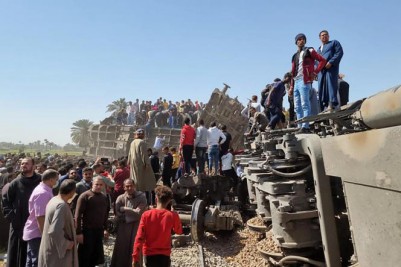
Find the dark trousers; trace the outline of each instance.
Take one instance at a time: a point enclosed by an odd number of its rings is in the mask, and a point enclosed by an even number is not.
[[[206,155],[207,149],[207,147],[197,147],[196,146],[195,151],[198,167],[198,173],[203,173],[205,168],[205,163],[207,159]]]
[[[78,249],[78,258],[80,267],[93,267],[100,264],[104,263],[103,239],[103,229],[83,229],[83,236],[84,240],[83,244],[79,244]]]
[[[191,164],[192,156],[194,148],[194,146],[192,145],[183,145],[182,149],[183,157],[185,165],[185,173],[189,174],[191,170]]]
[[[282,114],[280,109],[277,107],[273,107],[275,108],[269,108],[270,116],[270,120],[269,127],[274,130],[277,124],[281,119]]]
[[[294,100],[293,96],[288,96],[289,108],[289,121],[294,122],[295,120],[294,102]]]
[[[23,229],[19,230],[14,230],[12,226],[11,225],[10,230],[8,247],[7,256],[7,267],[25,267],[26,263],[27,246],[27,242],[22,239],[23,231]]]
[[[155,205],[156,201],[155,203],[155,192],[153,191],[144,191],[147,201],[147,204],[150,205]]]
[[[26,267],[37,267],[38,265],[39,247],[40,249],[41,238],[35,238],[28,241],[27,242],[27,254]]]
[[[163,255],[148,255],[150,256],[145,256],[145,263],[146,267],[170,267],[171,265],[171,260],[169,256]]]
[[[162,177],[163,185],[167,186],[171,188],[171,170],[168,170],[167,173],[169,174],[166,174],[162,175]]]
[[[230,177],[230,181],[231,187],[233,187],[235,189],[238,183],[238,181],[239,179],[237,174],[235,170],[233,169],[235,168],[230,168],[232,169],[222,171],[223,175],[223,176]]]
[[[172,169],[171,172],[171,177],[173,182],[175,182],[177,179],[176,175],[177,175],[178,168],[174,168],[176,169]]]

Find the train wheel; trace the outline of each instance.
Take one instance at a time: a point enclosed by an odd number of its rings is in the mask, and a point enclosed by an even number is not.
[[[196,242],[198,242],[203,238],[204,234],[204,219],[206,211],[206,204],[204,201],[200,199],[196,199],[193,204],[192,206],[191,217],[191,235],[192,239]]]

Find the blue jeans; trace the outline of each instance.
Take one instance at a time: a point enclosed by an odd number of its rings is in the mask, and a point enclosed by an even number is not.
[[[294,93],[294,99],[295,109],[297,117],[298,120],[311,115],[311,109],[309,97],[310,97],[310,91],[312,87],[312,83],[305,84],[302,78],[297,80],[295,80]],[[309,122],[304,122],[306,123],[298,123],[298,127],[301,128],[309,128]]]
[[[215,166],[215,172],[216,176],[218,173],[219,167],[218,169],[219,159],[219,146],[217,145],[211,145],[213,146],[209,146],[208,150],[209,168],[209,174],[213,167],[213,162]]]
[[[176,126],[176,117],[171,115],[170,115],[168,119],[168,121],[170,128],[175,128]]]
[[[204,171],[206,159],[206,155],[207,147],[196,147],[195,149],[196,159],[197,157],[198,169],[198,173],[203,173]]]
[[[128,125],[132,125],[134,124],[134,120],[135,114],[131,112],[128,114],[127,123]]]
[[[38,265],[39,247],[40,249],[41,238],[35,238],[28,241],[27,242],[27,254],[26,267],[37,267]]]

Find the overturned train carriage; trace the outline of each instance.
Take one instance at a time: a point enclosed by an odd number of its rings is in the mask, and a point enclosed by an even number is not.
[[[263,255],[274,263],[284,265],[288,263],[307,262],[319,266],[399,266],[401,258],[401,176],[400,152],[401,148],[401,85],[344,107],[340,110],[333,113],[323,113],[303,120],[310,121],[313,128],[313,134],[297,134],[291,129],[280,130],[263,133],[253,141],[251,153],[236,158],[244,168],[243,179],[247,180],[249,204],[254,205],[257,213],[267,225],[271,223],[273,240],[281,249],[281,253],[259,250]]]
[[[104,120],[99,124],[92,125],[89,130],[89,148],[88,155],[91,156],[113,158],[119,158],[128,154],[131,142],[134,138],[134,133],[136,129],[141,128],[146,129],[146,134],[145,141],[150,148],[153,147],[156,136],[160,136],[164,138],[164,145],[178,148],[179,146],[181,128],[168,128],[167,121],[166,111],[163,111],[163,117],[161,113],[155,114],[155,121],[151,128],[145,125],[135,126],[113,124],[113,119],[108,118]],[[192,123],[196,123],[198,119],[203,119],[207,128],[213,120],[219,125],[227,124],[227,130],[232,136],[231,146],[236,150],[243,148],[242,137],[248,122],[246,118],[241,115],[241,110],[245,107],[235,98],[231,98],[227,93],[229,86],[225,84],[224,88],[221,90],[217,88],[213,91],[209,100],[204,110],[195,112],[192,116],[180,114],[181,119],[182,117],[181,125],[185,117],[189,116]],[[144,124],[144,120],[140,121]]]
[[[232,138],[231,143],[231,147],[235,150],[239,150],[243,148],[243,135],[248,125],[248,119],[241,115],[241,110],[242,111],[244,107],[237,98],[238,97],[232,98],[227,94],[227,90],[230,88],[227,84],[223,84],[226,86],[221,90],[217,88],[213,91],[211,96],[204,110],[200,114],[199,118],[204,120],[206,127],[209,127],[210,123],[214,121],[218,124],[227,126],[227,131],[231,134]]]
[[[110,125],[97,124],[90,127],[89,131],[90,135],[90,140],[89,155],[92,156],[112,158],[116,159],[128,155],[131,143],[134,139],[134,133],[137,128],[145,128],[140,126]],[[148,131],[146,138],[144,140],[149,148],[153,148],[156,137],[159,136],[163,138],[163,145],[177,148],[179,147],[180,133],[181,129],[161,128],[154,127]]]

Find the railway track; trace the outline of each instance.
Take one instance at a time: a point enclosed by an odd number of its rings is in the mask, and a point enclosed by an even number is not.
[[[198,244],[198,251],[199,263],[199,267],[205,267],[205,258],[203,246],[200,244]]]
[[[205,236],[200,243],[191,242],[183,246],[175,247],[172,248],[171,259],[171,267],[241,267],[245,266],[254,267],[269,266],[266,260],[262,258],[257,249],[258,235],[251,231],[246,227],[232,232],[211,234],[213,233],[205,233]],[[105,243],[105,256],[106,262],[105,266],[109,266],[115,240],[114,236],[111,236]]]

